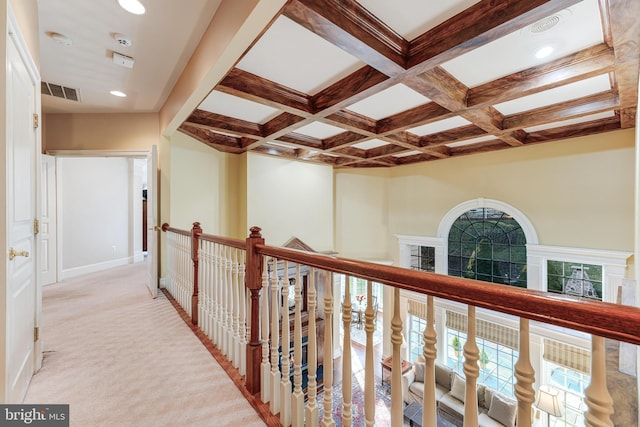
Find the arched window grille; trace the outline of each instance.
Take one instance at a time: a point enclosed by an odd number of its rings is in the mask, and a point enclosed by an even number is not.
[[[448,275],[470,278],[494,283],[498,283],[527,288],[526,268],[527,262],[525,233],[519,223],[510,215],[498,210],[490,208],[475,208],[464,213],[454,221],[450,229],[448,237]]]

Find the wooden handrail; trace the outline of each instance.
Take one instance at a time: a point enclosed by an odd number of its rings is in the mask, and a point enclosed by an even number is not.
[[[167,223],[163,223],[161,230],[164,232],[171,232],[182,235],[190,237],[191,235],[191,231],[189,230],[184,230],[172,227]]]
[[[258,254],[275,257],[342,274],[351,275],[395,287],[517,316],[523,318],[568,328],[620,341],[640,345],[640,309],[635,307],[597,301],[576,297],[489,283],[475,280],[365,262],[261,244],[256,244],[255,248]]]
[[[225,246],[232,247],[237,249],[246,250],[246,240],[243,240],[218,236],[207,234],[200,234],[200,240],[208,241],[214,243],[220,244]]]

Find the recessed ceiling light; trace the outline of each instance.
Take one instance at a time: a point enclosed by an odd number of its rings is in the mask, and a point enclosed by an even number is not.
[[[118,97],[124,97],[128,96],[124,92],[116,90],[113,90],[109,92],[111,94]]]
[[[136,0],[118,0],[119,5],[124,9],[129,12],[133,14],[140,15],[145,13],[145,7],[140,1]]]
[[[553,51],[553,47],[549,46],[545,46],[541,48],[535,53],[536,58],[542,59],[550,55]]]
[[[48,32],[47,35],[52,39],[58,43],[64,45],[68,46],[72,45],[72,40],[68,37],[62,34],[55,32]]]

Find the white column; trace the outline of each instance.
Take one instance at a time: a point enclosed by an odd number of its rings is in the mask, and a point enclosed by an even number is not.
[[[308,311],[309,315],[308,334],[308,399],[305,411],[306,424],[314,427],[318,426],[319,420],[318,421],[317,390],[317,348],[316,317],[316,304],[315,269],[311,268],[310,273],[310,279],[308,291]]]
[[[345,293],[344,300],[342,304],[343,336],[343,349],[342,360],[343,364],[342,371],[342,375],[343,379],[342,384],[343,407],[342,416],[342,425],[346,427],[351,427],[352,423],[352,394],[351,349],[351,340],[350,331],[352,316],[352,306],[350,293],[351,283],[351,276],[346,276]]]
[[[604,338],[592,335],[591,374],[591,381],[589,385],[585,390],[585,399],[588,409],[585,415],[585,425],[589,427],[613,427],[614,425],[609,416],[613,413],[613,401],[608,391],[606,381],[606,351]]]
[[[292,396],[292,427],[304,427],[304,394],[301,387],[302,379],[301,365],[302,361],[302,337],[301,308],[302,304],[301,289],[300,264],[296,264],[296,272],[294,290],[295,294],[294,330],[294,388]]]
[[[365,425],[368,427],[374,426],[375,416],[375,395],[373,351],[373,335],[375,330],[374,319],[374,313],[372,299],[372,281],[367,281],[367,305],[365,311],[366,352],[365,357]]]
[[[467,339],[463,348],[465,359],[463,366],[463,370],[466,378],[465,397],[464,427],[478,427],[478,404],[476,388],[479,375],[479,368],[478,364],[479,354],[479,350],[476,341],[476,314],[475,306],[468,305],[468,330]]]
[[[437,349],[436,347],[437,337],[435,329],[434,297],[429,295],[427,298],[427,324],[423,334],[424,347],[423,348],[423,355],[425,359],[425,372],[424,385],[423,408],[423,419],[422,424],[426,427],[436,427],[437,423],[436,408],[435,383],[435,362],[437,355]]]
[[[269,361],[269,326],[268,281],[268,268],[264,268],[262,280],[261,305],[262,308],[261,313],[262,350],[261,377],[261,399],[264,404],[270,401],[270,373],[271,367]],[[236,335],[239,344],[239,329]],[[240,352],[238,347],[237,355],[239,356]],[[239,315],[238,317],[238,329],[239,327]]]
[[[518,401],[518,412],[517,417],[518,423],[518,427],[530,427],[532,422],[532,405],[535,400],[535,392],[532,385],[535,381],[535,372],[531,363],[530,356],[530,348],[529,319],[520,318],[519,346],[519,357],[514,367],[517,382],[515,386],[515,395]]]
[[[271,366],[270,383],[271,387],[270,394],[270,410],[273,415],[280,411],[280,394],[279,390],[280,382],[279,359],[279,353],[278,348],[280,344],[279,331],[279,320],[278,281],[277,272],[278,260],[274,258],[271,273],[271,335]]]
[[[403,400],[402,396],[401,347],[403,340],[402,329],[403,331],[403,323],[400,314],[400,299],[399,288],[393,288],[393,296],[394,300],[393,311],[393,317],[391,322],[392,364],[391,397],[391,424],[394,426],[401,426],[403,422]]]
[[[282,426],[287,427],[291,424],[291,402],[292,394],[290,378],[290,362],[289,358],[290,352],[290,323],[288,302],[289,290],[288,267],[288,263],[285,259],[284,263],[282,287],[282,338],[281,342],[282,350],[282,376],[280,386],[280,401],[281,405],[280,412],[280,421]]]
[[[324,366],[323,370],[324,384],[323,418],[321,422],[321,427],[335,427],[335,422],[332,417],[333,357],[333,298],[332,294],[333,280],[333,273],[327,272],[326,277],[324,307],[325,318],[324,347]]]

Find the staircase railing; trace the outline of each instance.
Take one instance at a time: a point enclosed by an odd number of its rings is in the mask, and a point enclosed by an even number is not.
[[[632,307],[424,272],[265,245],[258,227],[251,228],[251,234],[246,241],[203,235],[196,222],[194,229],[189,232],[174,229],[165,224],[162,229],[169,233],[166,266],[167,288],[200,327],[245,376],[245,385],[250,394],[257,394],[284,426],[334,426],[333,409],[334,336],[332,319],[341,309],[344,328],[343,349],[350,349],[352,313],[350,286],[346,286],[343,302],[332,294],[333,274],[339,274],[367,281],[367,305],[364,312],[364,327],[366,335],[364,381],[365,425],[373,425],[375,404],[373,350],[374,314],[372,304],[372,281],[392,287],[394,297],[391,324],[392,369],[391,374],[391,426],[403,426],[403,414],[401,353],[403,324],[400,312],[400,289],[426,295],[427,326],[424,331],[425,387],[424,391],[422,425],[436,427],[437,419],[435,368],[437,354],[434,321],[434,298],[467,304],[467,340],[463,347],[465,382],[464,426],[478,426],[478,401],[476,394],[480,354],[476,341],[476,307],[519,317],[519,356],[515,368],[518,427],[532,426],[535,373],[530,360],[530,321],[540,322],[591,334],[591,383],[585,391],[585,423],[589,426],[612,426],[613,403],[606,384],[605,338],[640,345],[640,309]],[[342,425],[351,425],[352,375],[350,350],[342,353]],[[185,252],[189,246],[184,237],[191,235],[193,274],[185,273]],[[317,321],[323,322],[324,332],[322,342],[317,342]],[[322,373],[322,405],[318,404],[320,369]],[[196,285],[186,283],[190,276]],[[300,277],[304,269],[307,280]],[[303,309],[307,316],[303,326]],[[293,297],[288,296],[292,285]],[[318,299],[320,289],[324,298]]]

